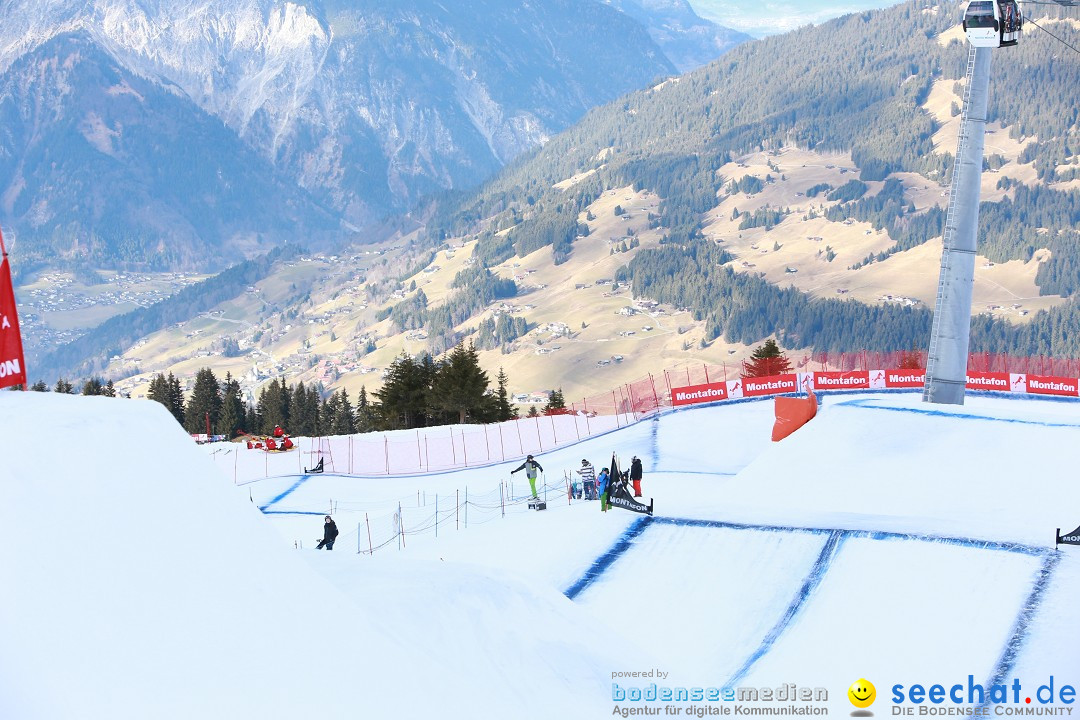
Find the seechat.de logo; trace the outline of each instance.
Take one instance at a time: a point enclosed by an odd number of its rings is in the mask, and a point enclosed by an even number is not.
[[[863,710],[873,704],[876,698],[876,689],[873,684],[864,678],[860,678],[848,688],[848,697],[853,706],[861,710]],[[853,712],[852,715],[866,716],[873,714],[868,712],[861,712],[857,713]]]

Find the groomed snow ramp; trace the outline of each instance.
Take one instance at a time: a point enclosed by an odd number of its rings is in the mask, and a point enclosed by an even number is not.
[[[458,669],[439,666],[395,635],[395,627],[365,614],[277,537],[254,504],[224,479],[160,404],[148,401],[0,392],[0,437],[4,438],[4,458],[0,466],[0,566],[4,575],[0,601],[0,718],[50,720],[238,718],[289,719],[308,717],[444,717],[447,707],[475,707],[474,687]],[[497,715],[509,716],[512,706],[493,688],[483,700]]]

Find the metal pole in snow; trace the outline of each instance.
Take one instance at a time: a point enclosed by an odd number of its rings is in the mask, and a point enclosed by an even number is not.
[[[465,516],[464,520],[465,524],[465,528],[467,529],[467,518],[469,501],[468,500],[468,489],[466,485],[465,492]]]
[[[460,490],[456,490],[455,519],[455,529],[458,530],[460,529]]]
[[[369,555],[373,555],[373,550],[371,536],[370,524],[369,520],[368,513],[365,513],[365,523],[367,526],[367,531],[369,542]]]
[[[438,522],[439,518],[438,511],[438,495],[436,492],[435,501],[435,537],[438,538]]]

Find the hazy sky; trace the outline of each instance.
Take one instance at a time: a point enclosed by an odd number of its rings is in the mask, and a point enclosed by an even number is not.
[[[739,30],[758,37],[788,31],[807,24],[818,23],[847,13],[897,4],[900,0],[688,0],[699,15],[712,20],[724,26]]]

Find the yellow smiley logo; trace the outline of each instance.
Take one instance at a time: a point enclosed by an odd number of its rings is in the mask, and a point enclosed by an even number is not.
[[[851,703],[858,708],[866,708],[873,704],[876,697],[876,690],[873,684],[865,679],[859,679],[848,688],[848,696]]]

